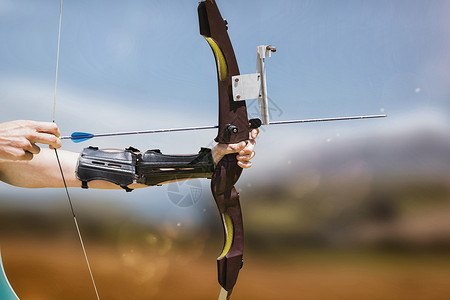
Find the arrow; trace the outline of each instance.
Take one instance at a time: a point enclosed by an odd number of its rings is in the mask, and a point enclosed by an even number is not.
[[[74,143],[78,143],[89,140],[96,137],[118,136],[127,135],[145,134],[156,133],[165,133],[170,132],[189,131],[210,129],[214,129],[218,128],[218,124],[214,126],[183,127],[181,128],[157,129],[150,130],[132,131],[123,132],[103,133],[97,134],[81,132],[74,132],[69,136],[61,136],[60,140],[71,139]],[[279,125],[286,124],[303,123],[324,122],[331,121],[352,120],[367,119],[380,118],[387,117],[387,115],[366,115],[364,116],[355,116],[339,117],[327,118],[309,119],[297,120],[277,121],[271,122],[267,125]]]
[[[105,133],[96,134],[80,132],[75,132],[68,136],[61,136],[60,139],[62,140],[66,139],[70,139],[74,142],[77,143],[81,142],[97,137],[117,136],[126,135],[146,134],[155,133],[172,132],[185,131],[200,130],[207,129],[211,129],[218,128],[217,124],[216,126],[209,126],[189,127],[179,128],[161,129],[134,131],[121,132]]]

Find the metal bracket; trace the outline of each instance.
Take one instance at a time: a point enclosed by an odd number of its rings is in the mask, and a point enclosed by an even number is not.
[[[261,92],[261,77],[259,73],[252,74],[238,75],[232,77],[233,85],[233,101],[243,101],[253,99],[258,99]]]
[[[258,99],[262,121],[265,125],[269,124],[269,116],[267,92],[265,65],[265,58],[270,57],[272,52],[276,52],[276,48],[268,45],[257,46],[257,52],[256,73],[252,74],[238,75],[232,77],[233,85],[232,83],[233,101],[242,101],[254,99]]]

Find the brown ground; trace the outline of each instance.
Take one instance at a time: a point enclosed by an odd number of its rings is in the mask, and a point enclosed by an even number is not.
[[[247,254],[246,261],[233,295],[233,300],[246,299],[276,299],[329,300],[358,299],[373,300],[422,299],[426,300],[449,299],[450,289],[450,258],[410,255],[406,257],[387,255],[320,253],[298,253],[294,255],[276,255],[266,258],[258,257],[254,254]],[[100,294],[101,299],[198,299],[216,299],[218,292],[214,259],[216,254],[201,251],[192,250],[182,253],[176,250],[151,252],[128,248],[121,251],[88,245],[88,251]],[[20,241],[3,242],[2,253],[7,274],[21,300],[74,299],[96,299],[89,279],[87,268],[81,253],[80,246],[71,242],[55,241],[46,243],[42,241],[30,241],[25,243]]]

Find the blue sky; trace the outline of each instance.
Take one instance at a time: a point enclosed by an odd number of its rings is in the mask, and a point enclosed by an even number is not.
[[[321,147],[340,136],[355,137],[385,134],[402,134],[422,126],[449,128],[450,64],[450,46],[449,1],[274,1],[260,0],[232,1],[218,0],[223,17],[229,21],[229,32],[242,73],[255,72],[256,45],[271,44],[279,49],[267,62],[269,96],[277,108],[272,115],[273,120],[387,113],[389,119],[338,123],[321,126],[296,125],[266,129],[258,140],[258,158],[255,162],[261,170],[268,170],[274,165],[292,158],[285,156],[302,147]],[[214,59],[209,46],[198,33],[197,1],[78,1],[65,0],[63,8],[59,78],[56,119],[64,135],[76,131],[102,132],[217,124],[217,92]],[[59,11],[59,1],[36,1],[0,0],[0,120],[27,119],[51,121],[52,113]],[[169,153],[191,153],[210,143],[216,133],[211,131],[95,140],[96,146],[121,148],[132,145],[141,149],[160,148]],[[82,146],[65,142],[64,149],[81,151]]]
[[[268,62],[269,91],[271,99],[282,109],[284,119],[362,113],[378,113],[382,109],[389,113],[401,113],[425,107],[448,108],[448,41],[449,25],[446,17],[450,5],[445,1],[276,1],[218,1],[223,16],[229,20],[231,36],[242,73],[254,72],[256,45],[270,43],[278,47],[278,51]],[[136,108],[185,114],[206,114],[205,123],[215,121],[216,89],[213,58],[207,45],[198,33],[196,9],[197,1],[66,1],[64,2],[59,83],[57,118],[69,117],[63,107],[66,95],[76,93],[112,103],[126,103],[131,112]],[[13,81],[22,86],[22,92],[32,90],[28,82],[51,92],[54,75],[59,1],[17,1],[1,0],[0,5],[1,23],[0,71],[3,81]],[[21,116],[20,111],[8,112],[8,117]],[[1,100],[4,108],[8,110],[8,97]],[[138,126],[152,125],[138,120]],[[85,99],[74,99],[77,103],[84,104]],[[37,115],[38,120],[49,118]],[[52,101],[43,98],[41,103]]]

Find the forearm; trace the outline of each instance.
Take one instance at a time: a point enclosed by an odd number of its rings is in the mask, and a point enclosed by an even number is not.
[[[28,161],[20,161],[0,160],[0,179],[5,182],[12,185],[21,187],[32,188],[57,187],[62,187],[63,185],[59,169],[54,150],[46,149],[41,149],[40,153],[34,156],[32,160]],[[75,171],[78,154],[71,152],[59,150],[58,152],[66,180],[68,186],[77,186],[77,180],[75,175]]]
[[[59,188],[64,187],[59,167],[56,158],[54,150],[46,149],[41,149],[40,153],[34,156],[32,160],[28,161],[22,161],[0,160],[0,180],[15,186],[27,188]],[[81,187],[81,183],[76,176],[76,169],[79,153],[61,150],[58,150],[58,153],[66,182],[68,187]],[[92,188],[117,189],[118,187],[108,182],[100,181],[92,181]]]
[[[14,160],[4,160],[0,159],[0,180],[9,184],[20,187],[29,188],[60,188],[64,186],[60,171],[54,150],[48,149],[41,149],[40,154],[35,154],[31,160],[24,161]],[[238,165],[244,168],[249,168],[251,165],[250,159],[255,155],[253,149],[255,144],[254,140],[258,133],[255,129],[251,140],[235,144],[224,145],[220,144],[213,148],[211,153],[215,164],[217,164],[223,156],[232,153],[237,153]],[[68,151],[58,150],[58,153],[66,182],[68,187],[81,187],[82,183],[77,177],[76,172],[78,160],[80,154]],[[104,189],[121,189],[119,186],[111,182],[103,180],[93,180],[89,182],[89,188]],[[131,189],[142,188],[148,185],[134,183],[127,186]]]
[[[54,150],[46,149],[41,149],[40,153],[35,155],[31,161],[22,161],[0,160],[0,180],[4,182],[18,187],[29,188],[62,188],[64,185]],[[78,178],[76,173],[77,165],[80,154],[68,151],[58,150],[58,154],[66,183],[68,187],[81,187],[82,183]],[[121,189],[120,186],[106,180],[93,180],[89,182],[89,188],[100,189]],[[128,188],[132,189],[143,188],[149,186],[145,184],[131,183]]]

